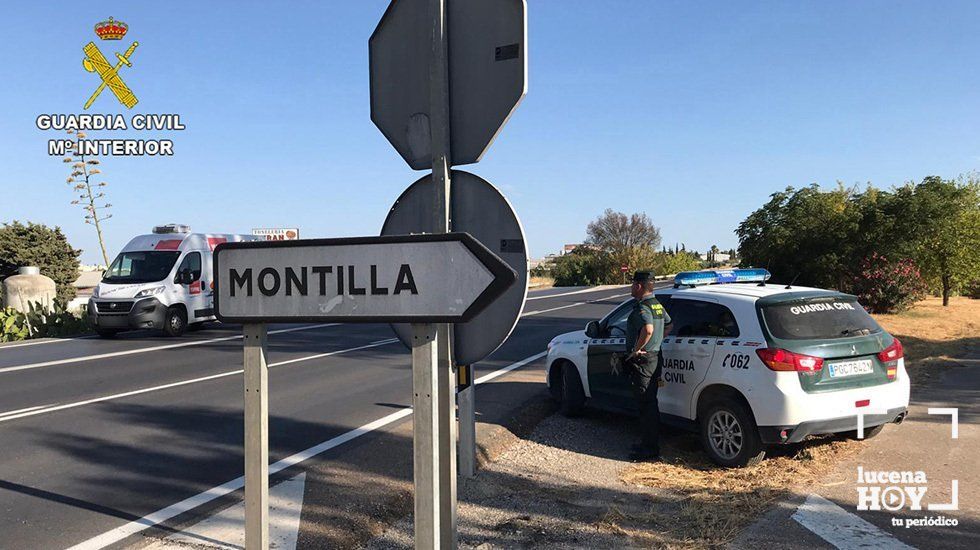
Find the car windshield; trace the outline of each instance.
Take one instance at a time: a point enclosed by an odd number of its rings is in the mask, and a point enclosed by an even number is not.
[[[767,305],[762,308],[762,313],[769,331],[776,339],[830,339],[864,335],[882,332],[881,327],[877,323],[854,298],[842,296],[831,296],[812,299],[792,301]]]
[[[180,254],[178,251],[140,251],[136,252],[123,252],[117,256],[103,277],[102,282],[112,284],[135,283],[144,283],[161,281],[167,277]]]

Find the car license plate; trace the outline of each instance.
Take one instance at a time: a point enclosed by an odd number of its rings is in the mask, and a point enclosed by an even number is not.
[[[830,378],[839,378],[872,373],[874,369],[870,358],[865,360],[860,360],[835,363],[829,365]]]

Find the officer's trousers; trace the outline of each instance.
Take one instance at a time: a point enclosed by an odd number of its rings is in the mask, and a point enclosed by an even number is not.
[[[648,352],[647,354],[634,356],[627,360],[626,365],[639,409],[640,416],[641,438],[640,444],[644,451],[659,454],[659,441],[660,415],[657,395],[658,391],[658,380],[661,374],[662,364],[660,354],[656,352]]]

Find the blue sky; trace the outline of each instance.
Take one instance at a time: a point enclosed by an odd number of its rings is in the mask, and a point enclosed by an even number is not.
[[[538,257],[584,238],[585,225],[607,208],[648,213],[661,228],[665,243],[684,242],[689,249],[736,246],[735,226],[773,192],[790,185],[872,182],[885,187],[933,174],[951,177],[980,167],[980,2],[704,2],[529,0],[529,93],[481,163],[464,167],[498,185],[508,195],[524,223],[532,256]],[[111,15],[131,25],[123,43],[96,42],[108,56],[137,39],[141,44],[123,75],[140,100],[133,112],[179,113],[188,130],[171,134],[140,132],[138,137],[174,139],[173,158],[104,158],[103,167],[114,217],[105,224],[110,254],[154,224],[179,221],[205,232],[247,232],[254,227],[299,226],[304,237],[376,235],[394,198],[423,173],[410,170],[369,120],[367,42],[388,0],[306,2],[7,2],[2,20],[4,83],[0,91],[0,221],[27,220],[61,226],[89,264],[99,259],[94,231],[71,205],[65,164],[46,155],[46,140],[59,134],[36,130],[34,120],[41,113],[78,113],[98,80],[81,68],[81,46],[93,39],[92,26]],[[124,109],[106,93],[90,111],[116,114]]]

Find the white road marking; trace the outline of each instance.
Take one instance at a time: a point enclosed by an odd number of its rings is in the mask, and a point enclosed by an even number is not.
[[[476,378],[474,382],[477,384],[485,383],[511,371],[524,366],[538,359],[547,355],[548,351],[544,351],[537,354],[533,355],[507,366],[482,376]]]
[[[35,340],[11,344],[0,345],[0,351],[16,348],[46,344],[68,342],[84,339],[92,339],[96,337],[90,335],[86,336],[82,336],[65,338],[54,338]]]
[[[523,313],[522,317],[531,316],[560,310],[586,304],[595,303],[604,300],[624,297],[630,294],[618,294],[615,295],[595,300],[575,303],[548,309],[528,312]]]
[[[837,548],[843,550],[874,548],[886,548],[898,550],[911,550],[915,548],[903,543],[893,536],[854,514],[848,512],[833,502],[815,494],[811,494],[792,516],[793,519]]]
[[[333,351],[289,360],[281,361],[270,365],[270,367],[276,367],[284,365],[326,357],[337,354],[337,351]],[[354,351],[359,349],[363,349],[380,346],[400,341],[396,338],[392,338],[384,340],[377,341],[367,345],[344,351]]]
[[[0,413],[0,418],[20,413],[27,412],[48,407],[52,406],[57,404],[49,404],[47,405],[37,406],[31,407],[10,411]]]
[[[240,339],[244,336],[240,334],[231,336],[202,340],[197,340],[138,349],[62,359],[23,365],[0,368],[0,374],[9,372],[82,362],[144,353],[202,345],[212,343]],[[274,330],[267,333],[270,335],[310,330],[338,325],[340,323],[329,323]]]
[[[244,477],[242,476],[198,494],[85,541],[67,550],[97,550],[116,543],[191,510],[244,487]],[[301,463],[327,451],[369,433],[394,423],[412,414],[412,408],[406,408],[389,414],[364,425],[292,455],[270,465],[268,474],[272,475]],[[476,379],[475,384],[484,383],[544,356],[547,352],[541,352]]]
[[[206,549],[239,550],[245,547],[244,502],[239,502],[202,521],[166,538],[146,546],[144,550],[185,550],[190,547]],[[306,474],[305,472],[269,488],[269,547],[279,550],[294,550],[297,542],[304,496]]]
[[[243,373],[243,369],[239,369],[198,378],[151,387],[60,405],[43,408],[36,407],[31,410],[13,411],[7,416],[0,416],[0,423],[27,417],[109,401],[182,386],[237,375]],[[270,368],[361,350],[390,344],[399,341],[396,339],[388,339],[365,345],[328,352],[269,364]]]
[[[536,300],[559,297],[579,294],[583,293],[596,292],[606,290],[611,290],[615,288],[618,288],[623,285],[604,285],[606,286],[592,287],[563,293],[539,296],[527,297],[526,301]]]

